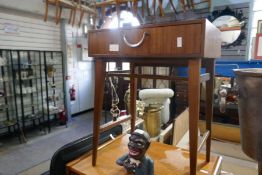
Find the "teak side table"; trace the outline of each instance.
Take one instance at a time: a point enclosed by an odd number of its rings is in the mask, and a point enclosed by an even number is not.
[[[131,131],[134,131],[135,126],[136,108],[135,104],[136,98],[136,82],[137,78],[163,79],[172,80],[188,80],[188,86],[189,115],[190,161],[190,175],[195,175],[197,167],[197,156],[198,152],[206,141],[206,162],[210,162],[211,132],[211,124],[213,113],[213,102],[214,66],[214,58],[220,57],[221,51],[220,31],[207,20],[204,19],[155,25],[149,25],[133,28],[128,28],[111,30],[109,29],[93,30],[89,32],[89,38],[88,42],[89,48],[89,55],[95,58],[95,86],[94,119],[92,165],[96,165],[97,156],[98,140],[100,132],[108,129],[118,124],[131,118]],[[103,96],[105,76],[126,76],[130,77],[130,112],[131,116],[125,116],[115,122],[111,122],[105,125],[100,126],[100,122],[103,102]],[[188,78],[172,76],[150,75],[137,74],[135,69],[139,66],[159,66],[188,67]],[[198,126],[200,98],[200,82],[206,82],[206,131],[200,144],[198,146]],[[111,61],[130,62],[130,74],[125,74],[120,72],[106,73],[106,63]],[[201,67],[206,68],[206,74],[200,75]]]

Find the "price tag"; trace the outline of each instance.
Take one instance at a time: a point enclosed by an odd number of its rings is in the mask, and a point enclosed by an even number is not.
[[[119,50],[119,44],[110,44],[109,47],[109,51],[114,52],[118,52]]]
[[[183,43],[182,38],[182,37],[177,37],[177,47],[182,47],[182,41]]]

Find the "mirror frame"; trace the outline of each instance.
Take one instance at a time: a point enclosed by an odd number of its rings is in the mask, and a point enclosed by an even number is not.
[[[245,27],[247,23],[246,19],[248,18],[244,16],[242,10],[236,10],[234,11],[227,6],[224,10],[216,10],[211,13],[212,14],[208,16],[208,19],[212,22],[218,18],[219,17],[227,15],[230,16],[234,16],[240,23],[244,21],[244,23],[245,24],[241,25],[241,32],[237,39],[233,42],[227,45],[221,45],[222,48],[229,48],[233,46],[236,46],[241,45],[242,41],[242,40],[246,38],[246,34],[244,30]]]

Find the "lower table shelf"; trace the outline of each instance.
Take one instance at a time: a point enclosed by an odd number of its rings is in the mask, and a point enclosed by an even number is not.
[[[94,168],[92,165],[92,157],[90,153],[88,153],[71,162],[67,164],[67,168],[68,172],[81,175],[125,175],[127,174],[124,168],[117,165],[115,162],[119,157],[128,152],[127,146],[129,139],[129,135],[124,135],[119,137],[110,143],[98,150],[97,164]],[[154,161],[154,167],[155,175],[163,175],[161,174],[170,175],[184,175],[189,174],[189,152],[186,150],[180,149],[173,146],[157,142],[152,142],[150,147],[147,153]],[[205,154],[198,154],[197,175],[204,175],[209,174],[216,175],[220,174],[220,169],[222,161],[222,158],[218,156],[211,156],[209,163],[205,162]]]

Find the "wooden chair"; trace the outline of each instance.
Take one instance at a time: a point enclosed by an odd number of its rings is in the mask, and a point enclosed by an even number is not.
[[[158,0],[158,7],[160,11],[160,16],[164,16],[165,15],[164,10],[162,6],[162,1],[160,0]],[[153,14],[155,17],[156,13],[156,0],[153,0]]]
[[[137,16],[138,4],[138,0],[108,0],[101,2],[97,2],[96,4],[96,8],[101,8],[102,18],[103,20],[105,16],[105,8],[108,6],[115,6],[116,8],[117,16],[119,20],[120,17],[120,6],[123,4],[125,4],[127,7],[129,2],[130,6],[130,7],[134,16]],[[142,16],[144,16],[144,4],[143,0],[142,1]]]
[[[77,1],[78,5],[77,5],[78,7],[77,8],[80,12],[80,18],[78,24],[79,28],[80,26],[85,13],[91,14],[92,15],[96,17],[97,14],[95,8],[95,1],[84,0],[80,1],[82,0],[77,0],[78,2]]]
[[[78,23],[78,26],[80,26],[82,22],[83,17],[85,13],[89,13],[93,15],[96,15],[95,7],[95,3],[90,2],[86,1],[78,0],[46,0],[45,10],[45,14],[44,21],[47,21],[48,13],[48,9],[49,5],[54,5],[56,8],[55,16],[55,20],[56,24],[58,24],[61,18],[62,10],[64,8],[70,9],[70,14],[68,23],[74,26],[75,23],[76,11],[80,11],[80,19]],[[91,8],[93,7],[94,9]]]
[[[69,24],[71,23],[72,17],[73,19],[73,23],[74,23],[76,12],[76,3],[72,0],[46,0],[45,3],[45,12],[44,21],[47,21],[48,15],[48,9],[49,5],[52,5],[56,7],[55,17],[55,21],[57,25],[58,24],[61,17],[62,9],[63,8],[65,8],[70,9]]]
[[[162,0],[158,0],[158,6],[160,14],[158,15],[162,16],[166,16],[165,15],[164,9],[162,5]],[[173,2],[173,0],[169,0],[169,3],[175,14],[176,13],[177,13],[176,7],[175,6]],[[155,17],[156,13],[156,0],[153,0],[153,14]],[[150,0],[146,0],[147,10],[147,11],[150,17],[150,15],[151,15],[149,6],[148,1]]]
[[[179,3],[180,1],[180,5],[184,12],[186,11],[186,7],[188,7],[190,9],[195,9],[195,6],[203,3],[208,3],[208,7],[210,10],[211,6],[211,0],[203,0],[199,2],[195,3],[194,0],[186,0],[187,3],[187,5],[185,4],[185,0],[180,0]]]

